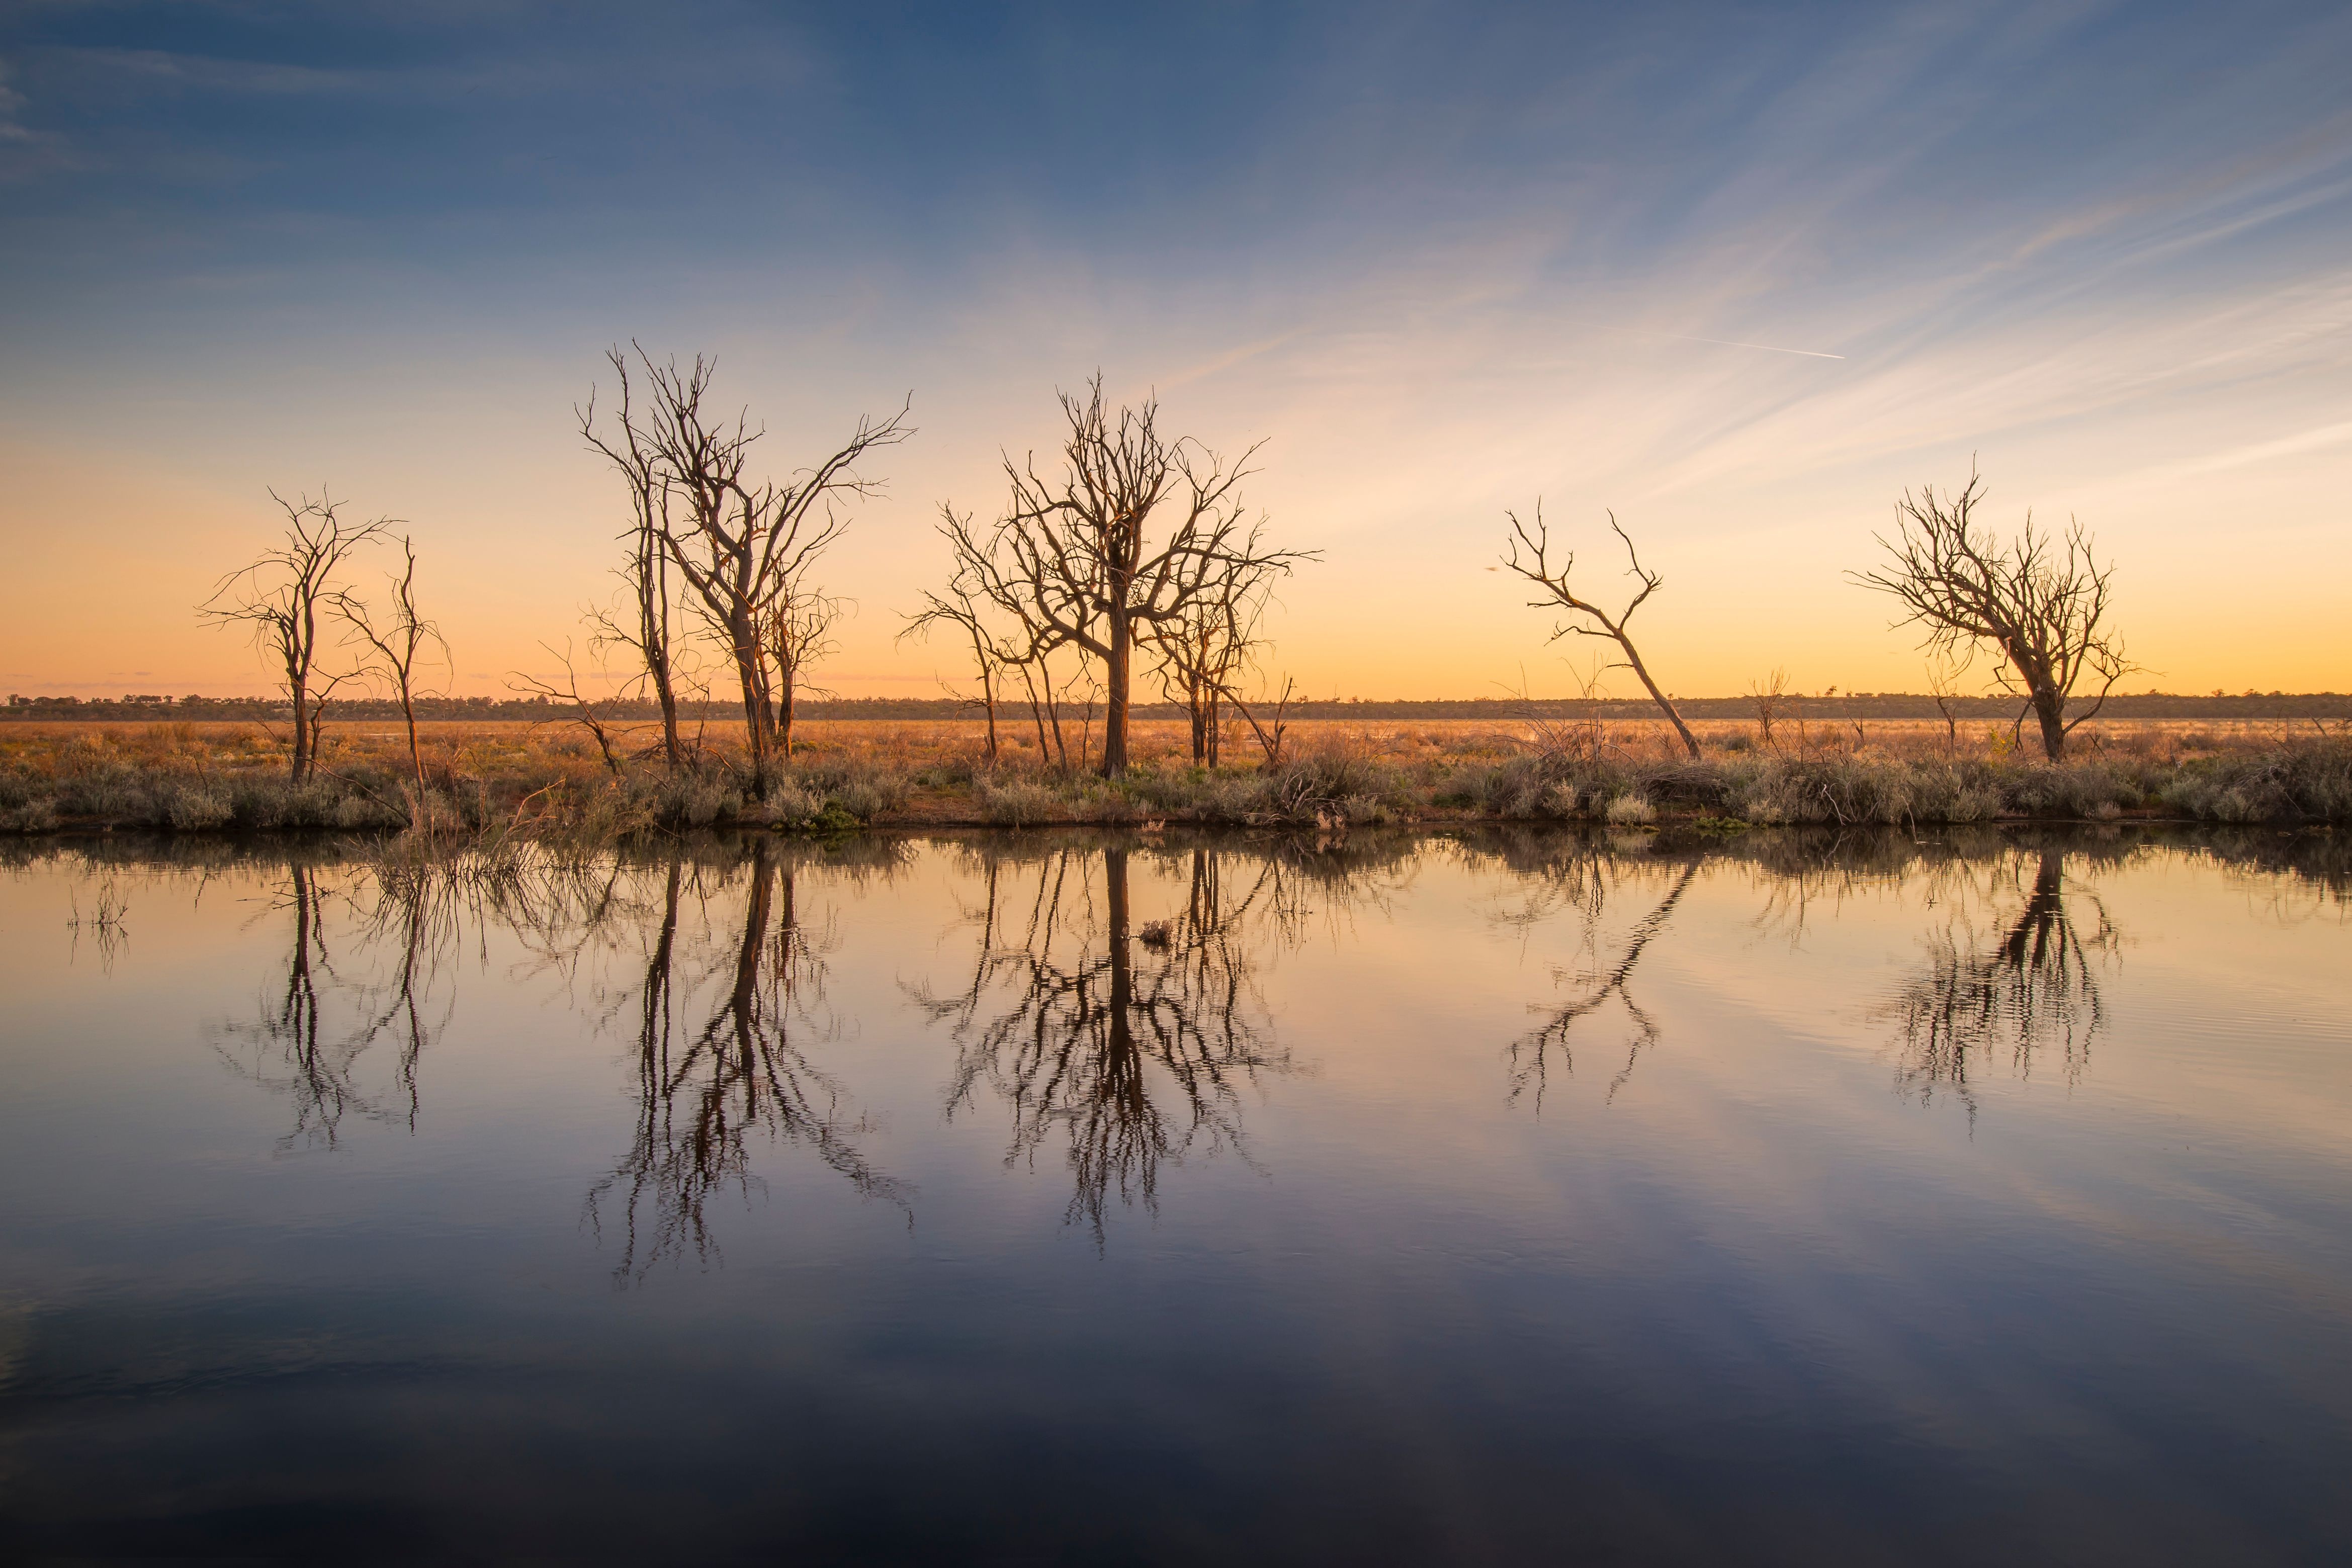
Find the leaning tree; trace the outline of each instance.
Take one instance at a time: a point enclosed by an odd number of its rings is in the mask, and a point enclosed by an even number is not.
[[[1531,529],[1512,511],[1506,514],[1513,529],[1504,566],[1540,588],[1545,596],[1530,602],[1531,607],[1564,609],[1570,615],[1554,629],[1551,641],[1572,635],[1600,637],[1615,643],[1622,654],[1624,666],[1632,670],[1672,724],[1691,757],[1700,756],[1699,745],[1670,699],[1652,677],[1634,645],[1629,628],[1632,616],[1664,582],[1662,576],[1643,567],[1631,537],[1609,512],[1610,526],[1625,546],[1629,561],[1629,573],[1641,585],[1622,609],[1612,616],[1570,582],[1576,557],[1568,552],[1556,568],[1549,562],[1549,535],[1538,501]]]
[[[1987,647],[2000,655],[1995,676],[2004,692],[2023,698],[2017,722],[2029,711],[2036,715],[2046,758],[2059,761],[2073,730],[2096,714],[2114,685],[2136,668],[2107,620],[2114,565],[2096,561],[2091,538],[2075,521],[2062,536],[2037,529],[2029,511],[2017,540],[2006,544],[1972,518],[1986,491],[1974,468],[1963,489],[1940,496],[1930,486],[1898,501],[1896,537],[1877,536],[1891,559],[1878,570],[1851,575],[1862,585],[1894,596],[1906,611],[1894,624],[1924,626],[1926,647],[1959,668]],[[2098,690],[2084,710],[2069,719],[2066,712],[2078,687],[2095,679]]]
[[[1039,658],[1070,646],[1100,662],[1107,698],[1103,771],[1118,777],[1128,765],[1130,702],[1136,654],[1197,606],[1287,573],[1317,552],[1275,549],[1263,540],[1263,521],[1245,518],[1239,494],[1255,446],[1231,465],[1195,440],[1162,437],[1153,397],[1138,408],[1108,409],[1098,372],[1082,399],[1064,393],[1059,399],[1067,426],[1060,473],[1041,476],[1034,458],[1003,461],[1011,493],[1008,509],[992,531],[982,534],[967,516],[945,510],[943,529],[955,551],[958,573],[1020,626],[1025,653]]]

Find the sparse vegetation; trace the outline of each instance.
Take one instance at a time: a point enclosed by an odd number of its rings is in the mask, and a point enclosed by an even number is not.
[[[2075,758],[2055,764],[2019,753],[2000,726],[1954,739],[1938,721],[1871,724],[1858,742],[1850,726],[1760,745],[1751,725],[1698,725],[1696,760],[1664,724],[1295,723],[1296,740],[1277,763],[1212,769],[1193,766],[1188,720],[1136,723],[1129,773],[1118,781],[1043,753],[1029,736],[1009,738],[992,763],[979,721],[804,721],[793,759],[754,769],[736,730],[706,732],[701,762],[672,770],[663,765],[657,722],[614,725],[614,770],[578,731],[557,725],[420,723],[421,788],[400,726],[338,726],[301,784],[287,777],[287,732],[257,724],[16,724],[0,731],[0,832],[135,826],[180,833],[268,830],[401,831],[604,839],[720,826],[835,833],[867,824],[1198,823],[1349,828],[1377,823],[1596,821],[1619,826],[1905,824],[2173,818],[2249,824],[2352,818],[2352,735],[2273,726],[2100,725],[2080,731]]]

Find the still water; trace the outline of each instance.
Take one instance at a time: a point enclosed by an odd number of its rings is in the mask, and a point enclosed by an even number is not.
[[[1528,834],[1317,841],[1018,836],[711,843],[581,863],[378,867],[355,848],[50,843],[0,853],[0,1546],[11,1559],[236,1555],[460,1561],[2302,1563],[2352,1560],[2352,854],[2330,835],[2178,837],[2105,832],[1697,839]]]

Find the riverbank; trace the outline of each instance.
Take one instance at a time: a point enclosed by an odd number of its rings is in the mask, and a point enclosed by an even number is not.
[[[1678,821],[1729,831],[1744,826],[2147,819],[2284,824],[2352,820],[2352,737],[2340,732],[2211,734],[2148,728],[2087,737],[2080,757],[2056,765],[2032,759],[1990,732],[1969,739],[1937,729],[1763,740],[1741,728],[1705,736],[1698,760],[1669,751],[1644,731],[1328,727],[1279,763],[1197,769],[1163,752],[1117,782],[1018,754],[989,765],[968,736],[923,737],[923,745],[815,739],[790,763],[757,777],[727,748],[708,746],[698,764],[671,773],[644,757],[610,769],[575,735],[530,731],[438,740],[427,748],[422,785],[389,735],[332,747],[320,773],[298,785],[284,777],[281,744],[261,726],[164,724],[88,729],[28,727],[0,747],[0,832],[136,828],[178,832],[409,829],[604,839],[721,826],[837,833],[859,827],[1173,823],[1335,827],[1484,821],[1590,821],[1631,827]]]

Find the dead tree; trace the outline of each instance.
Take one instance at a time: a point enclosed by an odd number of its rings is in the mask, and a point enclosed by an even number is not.
[[[681,762],[671,616],[674,600],[668,579],[672,485],[668,471],[635,420],[628,361],[614,346],[606,356],[617,373],[619,406],[616,430],[606,436],[597,426],[593,388],[584,407],[575,409],[583,439],[612,463],[628,489],[633,517],[631,528],[624,536],[629,546],[628,561],[618,571],[628,591],[628,619],[608,618],[603,627],[608,641],[632,649],[662,713],[664,764],[674,772]]]
[[[1257,629],[1271,593],[1271,573],[1228,570],[1214,574],[1209,587],[1175,619],[1158,627],[1152,637],[1164,697],[1185,707],[1189,721],[1192,759],[1195,766],[1214,767],[1220,763],[1221,710],[1246,670],[1261,641]]]
[[[1003,461],[1012,496],[1005,514],[985,539],[950,510],[944,531],[982,592],[1021,625],[1036,652],[1074,646],[1101,664],[1107,705],[1103,772],[1115,778],[1126,770],[1134,658],[1138,649],[1230,580],[1254,581],[1286,574],[1316,552],[1271,549],[1262,541],[1262,521],[1245,521],[1238,496],[1255,446],[1231,466],[1191,438],[1167,439],[1158,430],[1156,399],[1136,408],[1107,409],[1099,373],[1082,399],[1064,393],[1059,399],[1069,430],[1062,447],[1063,472],[1050,479],[1039,475],[1034,459]]]
[[[880,422],[863,417],[846,445],[787,483],[756,478],[750,469],[752,448],[763,433],[740,412],[729,423],[704,409],[715,365],[699,357],[686,370],[674,360],[657,366],[639,350],[638,362],[649,379],[651,407],[643,416],[625,407],[624,421],[631,432],[620,444],[646,457],[663,486],[660,538],[663,552],[692,592],[695,605],[732,661],[740,685],[749,756],[755,773],[764,769],[777,744],[777,710],[764,633],[774,612],[793,594],[808,591],[811,566],[846,528],[845,505],[877,494],[880,482],[862,477],[856,465],[869,453],[909,437],[907,405]]]
[[[215,623],[248,625],[254,640],[279,665],[292,718],[291,780],[299,784],[311,774],[322,715],[323,693],[314,704],[314,683],[325,678],[331,685],[341,677],[324,677],[320,668],[321,619],[331,611],[340,589],[339,575],[353,552],[380,536],[390,523],[385,518],[357,523],[345,521],[328,494],[290,503],[272,490],[271,498],[286,514],[285,537],[251,564],[224,578],[199,608],[200,616]]]
[[[992,764],[1000,754],[996,711],[1000,683],[1007,660],[986,613],[987,601],[961,564],[943,593],[926,591],[923,595],[924,608],[908,616],[908,625],[898,633],[898,640],[927,637],[933,629],[950,629],[971,651],[978,691],[977,705],[983,710],[986,725],[983,756]]]
[[[2095,715],[2116,682],[2137,668],[2126,658],[2121,639],[2105,625],[2114,565],[2097,563],[2090,536],[2074,521],[2062,537],[2037,530],[2029,512],[2017,541],[2006,546],[1973,521],[1973,510],[1985,496],[1984,482],[1974,469],[1962,490],[1939,497],[1931,486],[1897,502],[1897,536],[1876,538],[1893,559],[1880,570],[1851,575],[1860,585],[1895,596],[1906,612],[1894,625],[1921,625],[1927,647],[1963,668],[1979,647],[1990,647],[2000,656],[1995,677],[2004,693],[2023,699],[2017,723],[2030,711],[2037,718],[2046,758],[2060,760],[2072,730]],[[2096,679],[2097,694],[2086,710],[2069,720],[2066,710],[2079,683]]]
[[[1787,678],[1784,669],[1776,668],[1766,677],[1751,683],[1749,694],[1757,718],[1761,742],[1768,747],[1773,745],[1776,724],[1789,701]]]
[[[1278,691],[1273,697],[1257,699],[1258,711],[1254,713],[1249,702],[1229,687],[1222,689],[1223,694],[1249,726],[1263,751],[1265,766],[1270,770],[1281,764],[1287,727],[1285,716],[1290,703],[1299,696],[1294,678],[1286,676]],[[1266,715],[1263,721],[1258,716],[1259,711]]]
[[[1550,641],[1573,634],[1613,640],[1623,655],[1623,664],[1637,677],[1675,730],[1691,758],[1701,755],[1698,743],[1669,698],[1651,677],[1627,629],[1633,614],[1663,584],[1663,577],[1642,567],[1633,541],[1611,512],[1610,524],[1628,551],[1629,573],[1642,584],[1622,610],[1613,616],[1571,587],[1572,552],[1554,570],[1547,560],[1548,532],[1538,503],[1532,532],[1514,513],[1506,513],[1513,528],[1505,566],[1542,589],[1547,596],[1528,603],[1535,608],[1565,608],[1572,616],[1554,628]]]
[[[614,720],[600,710],[598,701],[583,693],[569,642],[562,653],[544,642],[541,648],[561,663],[565,679],[560,686],[548,679],[515,671],[508,679],[509,689],[543,701],[568,705],[572,710],[570,718],[586,730],[597,746],[607,773],[616,779],[621,775],[620,757],[615,746]]]
[[[337,611],[366,650],[362,665],[394,689],[402,710],[414,775],[420,792],[425,784],[417,734],[415,702],[415,680],[420,658],[428,645],[438,646],[445,662],[450,656],[446,639],[435,623],[423,619],[417,610],[414,590],[415,559],[411,537],[399,537],[404,563],[401,574],[388,578],[391,605],[381,618],[349,590],[338,591],[333,598]]]
[[[804,690],[818,694],[806,681],[809,668],[838,649],[831,630],[848,605],[846,601],[810,590],[788,589],[765,615],[762,637],[763,649],[772,669],[772,687],[776,706],[776,736],[784,756],[792,756],[796,696]]]

